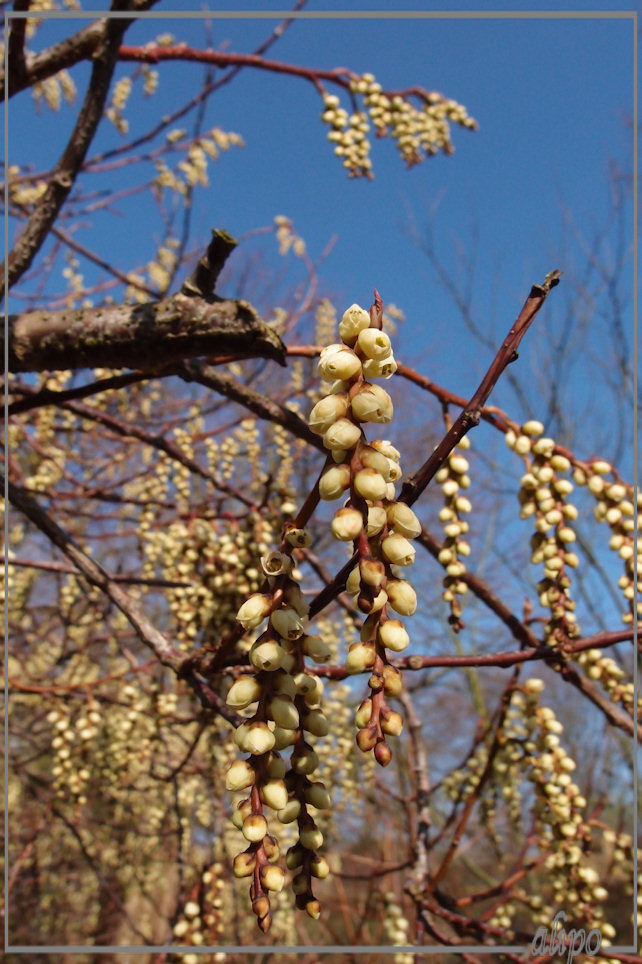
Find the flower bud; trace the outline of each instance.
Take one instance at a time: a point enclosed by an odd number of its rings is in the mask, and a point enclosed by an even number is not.
[[[403,687],[401,673],[395,667],[386,664],[383,668],[384,688],[386,695],[395,697],[399,695]]]
[[[256,628],[263,620],[269,614],[272,603],[272,596],[265,594],[256,593],[251,595],[243,604],[240,608],[237,614],[236,619],[246,630]]]
[[[331,802],[329,794],[324,784],[319,781],[315,781],[306,788],[304,792],[305,802],[320,810],[326,810],[331,808]]]
[[[352,346],[358,338],[359,333],[370,326],[370,317],[368,312],[356,304],[354,304],[344,312],[339,327],[339,332],[340,336],[345,343]]]
[[[360,571],[359,566],[355,566],[351,571],[346,581],[346,591],[353,596],[359,593],[360,589]]]
[[[263,803],[275,810],[281,810],[288,804],[288,792],[285,783],[282,779],[272,779],[260,787],[260,798]]]
[[[356,736],[356,742],[359,748],[363,752],[367,752],[375,746],[377,738],[376,727],[374,726],[367,726],[359,730]]]
[[[255,777],[255,773],[253,768],[249,762],[238,758],[231,766],[227,772],[226,777],[226,789],[233,792],[239,792],[253,785]]]
[[[421,532],[421,525],[415,513],[403,502],[396,502],[388,506],[386,510],[388,524],[393,527],[395,532],[409,539],[416,538]]]
[[[274,750],[281,750],[294,744],[296,740],[297,734],[296,730],[275,726],[273,732],[275,739]]]
[[[391,352],[389,356],[382,360],[378,359],[368,359],[363,362],[363,374],[366,379],[379,378],[387,379],[394,375],[398,366]]]
[[[380,625],[378,633],[380,642],[387,648],[395,652],[400,652],[406,649],[409,644],[410,640],[409,636],[401,620],[395,619],[389,619]]]
[[[226,700],[227,705],[234,709],[239,710],[243,709],[260,698],[262,691],[262,687],[255,676],[243,675],[236,680],[231,687],[227,695]]]
[[[236,878],[250,877],[253,873],[256,862],[256,853],[251,851],[245,851],[235,856],[233,863],[233,873]]]
[[[243,723],[235,731],[234,738],[237,745],[244,752],[256,755],[261,755],[273,749],[275,741],[273,733],[265,722],[258,722]]]
[[[390,339],[386,333],[378,329],[369,327],[360,331],[357,340],[357,347],[367,358],[381,360],[385,359],[391,354],[392,350]]]
[[[281,823],[290,823],[297,819],[301,809],[301,803],[297,798],[290,800],[285,804],[283,808],[279,809],[277,814],[278,818]]]
[[[249,656],[250,661],[255,668],[259,670],[273,671],[279,668],[287,654],[284,648],[277,642],[271,639],[263,640],[261,638],[253,643],[250,649]]]
[[[345,393],[338,393],[329,395],[320,400],[313,408],[309,417],[309,424],[311,431],[317,434],[322,435],[339,419],[344,417],[347,413],[349,408],[348,395]]]
[[[301,548],[311,546],[312,540],[310,533],[306,530],[292,526],[287,531],[285,535],[286,541],[292,546],[296,548]]]
[[[315,899],[311,899],[306,901],[305,906],[305,910],[309,917],[313,919],[318,920],[320,916],[321,910],[321,906],[319,901]]]
[[[328,449],[346,451],[351,450],[361,438],[361,430],[358,425],[346,418],[341,418],[336,421],[328,428],[323,437],[323,444]]]
[[[325,469],[319,481],[319,494],[321,499],[329,501],[339,498],[342,494],[350,485],[350,467],[346,464],[341,464],[337,465],[332,465]]]
[[[330,871],[329,865],[326,859],[321,856],[316,856],[311,863],[311,874],[318,879],[324,879],[329,875]]]
[[[544,431],[544,427],[542,423],[536,420],[528,420],[521,428],[521,430],[524,435],[531,436],[541,435]]]
[[[374,750],[374,754],[375,758],[380,765],[386,767],[390,762],[392,757],[392,753],[387,743],[383,742],[376,743]]]
[[[274,550],[261,558],[261,565],[266,576],[276,576],[281,574],[290,572],[293,564],[291,558],[278,550]]]
[[[237,829],[241,830],[245,819],[252,811],[250,798],[240,801],[232,814],[232,822]]]
[[[318,850],[323,844],[324,839],[321,831],[315,826],[309,826],[302,830],[300,834],[300,842],[303,847],[308,850]]]
[[[290,698],[278,695],[272,697],[267,708],[271,719],[280,727],[286,729],[297,729],[299,725],[299,714],[297,708]]]
[[[375,588],[381,586],[385,578],[385,567],[382,561],[374,558],[362,558],[359,564],[358,571],[361,582]]]
[[[302,728],[313,735],[319,737],[326,736],[329,730],[329,725],[324,713],[320,710],[310,710],[303,715],[302,724]]]
[[[308,775],[316,770],[319,764],[319,759],[317,753],[308,744],[304,744],[304,748],[302,752],[293,751],[291,759],[291,767],[298,775]]]
[[[329,661],[332,656],[331,650],[320,636],[307,635],[302,638],[302,648],[304,653],[317,663],[324,663]]]
[[[370,446],[374,448],[388,458],[398,463],[400,462],[400,452],[387,440],[375,440],[370,443]]]
[[[269,864],[261,867],[259,873],[260,879],[263,886],[266,890],[273,892],[280,892],[284,884],[285,876],[284,871],[277,865]]]
[[[291,641],[299,638],[304,633],[304,625],[303,618],[298,614],[294,608],[288,607],[284,607],[274,611],[271,616],[270,622],[275,631],[284,639]]]
[[[262,814],[252,813],[244,820],[242,827],[242,832],[245,838],[251,842],[257,842],[263,839],[268,830],[266,818]]]
[[[381,506],[370,506],[368,509],[368,517],[366,531],[367,538],[370,538],[380,533],[386,523],[386,510]]]
[[[324,381],[349,380],[361,372],[361,360],[352,350],[344,345],[330,345],[322,351],[318,365],[318,371],[320,376]]]
[[[417,599],[416,594],[410,583],[404,580],[394,580],[388,579],[386,587],[386,591],[388,595],[388,600],[392,608],[401,615],[408,616],[413,615],[417,607]]]
[[[358,495],[371,501],[376,501],[385,498],[387,493],[387,484],[384,478],[375,469],[369,468],[363,468],[357,472],[354,478],[354,488]]]
[[[286,853],[285,861],[288,869],[292,871],[297,869],[303,864],[303,848],[298,844],[288,849]]]
[[[393,407],[391,398],[385,390],[379,386],[366,383],[361,388],[357,395],[352,399],[351,408],[353,417],[360,422],[370,422],[380,424],[388,424],[393,418]]]
[[[351,644],[346,659],[346,669],[348,673],[361,673],[369,669],[374,665],[375,657],[375,650],[374,646],[358,642]]]
[[[366,727],[370,722],[372,711],[372,700],[369,698],[365,698],[361,703],[355,715],[355,724],[359,729]]]
[[[398,736],[401,734],[403,727],[403,719],[399,713],[393,711],[389,711],[381,716],[381,728],[383,732],[389,735]]]
[[[359,537],[363,527],[363,520],[361,512],[355,508],[351,507],[345,507],[336,511],[331,524],[331,531],[334,538],[344,541],[353,541]]]
[[[390,460],[371,445],[361,444],[358,451],[359,458],[364,468],[365,467],[376,469],[386,481],[390,481]]]
[[[386,537],[381,544],[382,553],[388,561],[395,565],[406,566],[414,562],[416,551],[413,545],[402,535],[393,534]]]

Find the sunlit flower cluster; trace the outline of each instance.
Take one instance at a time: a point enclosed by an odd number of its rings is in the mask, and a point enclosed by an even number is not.
[[[439,517],[444,526],[445,539],[437,559],[445,568],[443,599],[449,603],[451,611],[449,622],[457,632],[463,625],[461,618],[461,603],[459,597],[467,592],[468,587],[462,576],[467,569],[464,560],[470,553],[470,546],[464,537],[469,529],[469,522],[463,517],[472,511],[471,501],[461,492],[470,487],[469,466],[467,458],[456,449],[466,450],[470,449],[470,440],[465,435],[450,454],[446,462],[436,473],[435,481],[441,485],[444,501]]]

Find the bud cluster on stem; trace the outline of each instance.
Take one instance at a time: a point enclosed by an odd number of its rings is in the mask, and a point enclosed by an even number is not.
[[[459,598],[467,592],[468,586],[462,577],[467,568],[462,560],[470,554],[470,546],[463,537],[468,533],[469,523],[462,517],[471,511],[472,507],[469,499],[461,493],[470,487],[469,466],[468,460],[455,449],[449,455],[446,461],[435,474],[435,481],[441,484],[445,504],[440,511],[439,517],[444,526],[445,541],[438,555],[438,560],[445,568],[443,600],[449,603],[451,611],[448,621],[456,632],[465,627],[461,617],[462,608]],[[470,449],[470,439],[465,435],[458,443],[457,448],[465,450]]]
[[[346,589],[354,597],[357,608],[367,616],[359,640],[350,646],[345,665],[349,673],[370,672],[370,695],[362,701],[356,716],[358,745],[363,752],[372,750],[379,765],[388,765],[392,756],[386,737],[401,734],[402,717],[388,706],[387,697],[397,696],[401,689],[401,675],[388,659],[387,650],[400,653],[410,641],[402,620],[390,616],[389,609],[400,615],[411,615],[416,610],[416,596],[409,582],[402,577],[403,570],[414,561],[415,549],[410,540],[420,534],[421,526],[410,507],[396,500],[395,482],[401,478],[400,454],[388,440],[367,441],[363,430],[366,423],[388,424],[393,416],[392,400],[385,390],[371,381],[376,378],[389,379],[397,369],[389,336],[381,330],[382,318],[381,302],[375,292],[375,303],[369,312],[355,304],[344,313],[339,328],[342,344],[332,344],[321,353],[318,369],[323,380],[332,383],[328,395],[320,400],[310,414],[310,428],[321,436],[330,454],[319,482],[319,497],[329,501],[348,495],[343,505],[335,511],[330,530],[335,539],[351,543],[358,561],[347,580]]]

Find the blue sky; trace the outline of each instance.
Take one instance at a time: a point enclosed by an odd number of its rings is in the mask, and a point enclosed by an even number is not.
[[[267,55],[290,63],[371,71],[386,89],[418,85],[439,91],[463,103],[480,124],[479,132],[453,129],[454,156],[438,156],[407,172],[390,139],[372,144],[375,181],[348,180],[319,122],[320,97],[308,82],[248,69],[211,99],[205,122],[242,133],[247,147],[231,152],[210,169],[210,189],[196,191],[192,238],[206,242],[210,227],[224,227],[240,238],[282,213],[290,217],[315,258],[335,234],[338,240],[321,270],[321,280],[339,299],[369,303],[373,286],[407,313],[399,350],[430,367],[430,374],[460,394],[471,394],[491,355],[461,333],[458,313],[437,283],[424,254],[408,235],[411,222],[421,234],[432,211],[435,246],[446,267],[457,275],[459,252],[472,253],[471,228],[475,223],[479,238],[472,296],[476,323],[486,336],[501,338],[533,283],[557,266],[573,273],[583,260],[576,242],[563,251],[561,204],[586,239],[606,219],[610,206],[606,169],[611,158],[632,170],[633,135],[624,120],[633,116],[633,20],[615,17],[519,18],[499,15],[503,5],[494,4],[492,17],[321,19],[299,20]],[[143,197],[119,206],[119,214],[87,222],[77,237],[126,271],[152,256],[161,229],[151,199]],[[58,115],[35,116],[26,93],[11,101],[9,119],[9,160],[48,168],[61,150],[75,113],[64,106]],[[131,97],[130,128],[136,133],[183,101],[203,76],[201,65],[161,63],[159,92],[147,102]],[[213,46],[229,39],[229,50],[249,52],[277,22],[263,19],[213,20]],[[196,47],[207,45],[201,21],[173,18],[167,6],[168,19],[141,22],[128,31],[126,43],[144,43],[166,29]],[[118,146],[124,139],[107,123],[95,143],[97,148]],[[110,190],[128,183],[135,171],[126,169],[100,182]],[[547,306],[549,324],[564,307],[560,288]],[[42,45],[69,25],[51,21],[42,32]],[[346,10],[346,4],[311,2],[306,10]],[[523,356],[538,352],[536,331],[523,345]],[[88,71],[82,64],[72,72],[81,92]],[[385,9],[384,4],[354,3],[351,11]],[[494,401],[509,404],[513,399],[499,386]],[[249,10],[262,4],[226,4],[226,10]],[[406,11],[430,10],[426,3],[406,3]],[[249,240],[242,250],[249,256],[260,241]],[[601,358],[609,353],[599,342],[593,347]],[[131,72],[133,64],[122,64],[118,76]],[[95,278],[92,266],[82,265],[88,279]],[[577,394],[585,391],[578,372]],[[632,240],[631,203],[627,226]],[[85,9],[103,9],[101,4],[85,4]],[[631,304],[626,319],[632,333]],[[87,186],[100,185],[96,175]]]

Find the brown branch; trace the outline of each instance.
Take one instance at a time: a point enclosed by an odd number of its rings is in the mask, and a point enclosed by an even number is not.
[[[30,386],[20,383],[11,383],[6,387],[9,394],[19,394],[23,397],[9,404],[7,413],[11,416],[46,405],[60,406],[65,402],[84,398],[110,390],[115,390],[150,379],[148,373],[134,372],[129,372],[97,380],[91,383],[59,391],[48,389],[35,390]]]
[[[6,274],[9,288],[17,282],[28,268],[39,251],[69,194],[101,120],[111,81],[118,59],[118,48],[123,35],[135,18],[108,19],[102,39],[94,50],[92,70],[84,100],[68,143],[54,170],[53,176],[9,255]],[[139,3],[125,3],[121,0],[112,0],[112,10],[148,8],[154,0],[143,0]],[[5,261],[0,267],[0,298],[5,296]]]
[[[560,271],[554,270],[548,274],[542,284],[533,286],[518,317],[508,333],[502,345],[477,390],[445,436],[415,475],[405,482],[400,493],[400,500],[411,506],[422,493],[455,446],[468,431],[479,423],[483,408],[496,383],[506,367],[518,357],[517,350],[522,339],[544,302],[550,290],[559,283]]]
[[[105,367],[142,369],[148,371],[162,370],[177,359],[199,355],[229,355],[235,358],[256,357],[271,358],[283,365],[284,348],[277,334],[265,324],[252,307],[244,301],[203,299],[178,293],[168,298],[135,306],[108,306],[96,308],[65,309],[53,312],[40,310],[9,316],[9,370],[16,372]]]

